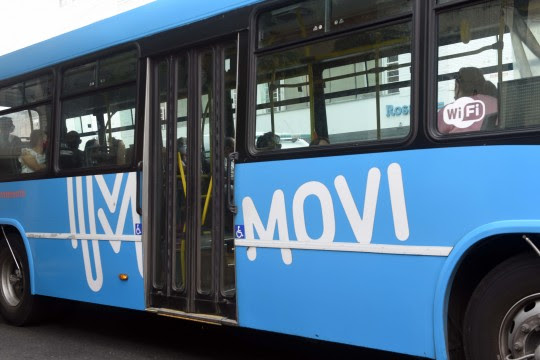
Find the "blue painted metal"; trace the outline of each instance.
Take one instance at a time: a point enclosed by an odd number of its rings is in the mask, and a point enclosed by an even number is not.
[[[19,74],[35,70],[96,51],[131,41],[157,33],[208,18],[236,8],[240,8],[261,1],[259,0],[225,0],[200,2],[183,0],[156,0],[151,3],[129,11],[39,43],[0,57],[0,80],[15,76]]]
[[[368,347],[433,358],[447,358],[444,330],[451,279],[462,256],[473,244],[490,235],[501,233],[540,232],[539,192],[536,182],[526,180],[538,177],[539,148],[535,146],[490,146],[484,147],[434,149],[245,164],[238,164],[235,170],[235,188],[239,211],[234,224],[245,226],[245,234],[249,231],[244,216],[243,200],[249,197],[254,203],[263,226],[267,227],[273,195],[276,190],[283,191],[289,240],[296,243],[298,231],[293,206],[296,191],[308,182],[319,182],[327,189],[332,199],[333,212],[324,214],[335,218],[335,243],[353,244],[357,242],[336,189],[335,180],[340,175],[345,177],[361,217],[363,213],[368,170],[374,168],[380,169],[381,177],[371,245],[446,247],[454,248],[448,257],[358,253],[332,251],[332,242],[327,250],[292,250],[292,261],[289,266],[284,262],[280,249],[257,248],[255,260],[250,259],[247,248],[237,246],[237,278],[239,323],[243,326],[353,344]],[[396,237],[387,174],[388,166],[396,162],[401,167],[410,235],[404,242]],[[307,233],[314,239],[321,235],[323,222],[321,204],[315,195],[306,198],[303,208]],[[278,240],[280,236],[277,226],[272,238]],[[254,230],[255,240],[261,236]]]
[[[136,309],[144,309],[144,293],[142,271],[142,246],[140,241],[74,240],[56,234],[93,234],[134,235],[136,224],[140,223],[140,218],[135,209],[135,173],[91,176],[68,179],[63,178],[5,183],[0,183],[0,223],[14,225],[21,233],[28,251],[33,293],[43,295]],[[119,279],[118,274],[128,274],[129,278],[126,282]],[[27,236],[28,233],[40,234],[44,238]],[[73,200],[73,210],[70,211],[69,201],[70,195]]]

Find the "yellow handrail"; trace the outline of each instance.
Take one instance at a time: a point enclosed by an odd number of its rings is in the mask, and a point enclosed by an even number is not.
[[[211,195],[212,189],[212,177],[211,177],[209,182],[208,189],[207,193],[203,210],[202,219],[202,225],[206,224],[205,223],[207,212]]]
[[[186,182],[183,164],[182,163],[181,156],[180,152],[177,152],[177,158],[180,175],[180,176],[182,183],[184,194],[186,196],[187,196],[186,191]]]

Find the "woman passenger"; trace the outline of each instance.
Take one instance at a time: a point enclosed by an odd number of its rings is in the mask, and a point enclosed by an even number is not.
[[[46,162],[45,145],[47,141],[47,134],[42,130],[33,130],[30,135],[30,148],[23,148],[21,151],[21,155],[19,158],[21,165],[21,173],[31,173],[37,171],[41,171],[46,169]]]

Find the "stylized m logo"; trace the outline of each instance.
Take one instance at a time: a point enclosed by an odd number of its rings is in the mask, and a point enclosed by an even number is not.
[[[121,248],[122,240],[134,241],[135,245],[139,273],[142,277],[142,245],[140,241],[140,235],[133,235],[134,229],[126,231],[125,226],[129,209],[131,208],[131,215],[133,227],[140,222],[140,218],[136,211],[136,173],[130,173],[124,178],[124,174],[116,174],[112,191],[108,186],[103,175],[67,178],[67,188],[70,230],[72,238],[72,245],[75,250],[80,239],[86,276],[89,287],[96,292],[103,287],[103,273],[100,254],[100,241],[105,240],[109,242],[114,252],[119,253]],[[93,192],[96,183],[106,206],[106,210],[102,207],[95,209],[96,200],[100,199]],[[97,229],[96,214],[104,233],[98,233]],[[92,245],[94,270],[90,258],[89,241]],[[115,218],[117,227],[113,230],[112,225]]]

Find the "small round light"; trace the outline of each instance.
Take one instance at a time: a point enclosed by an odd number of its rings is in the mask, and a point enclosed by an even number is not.
[[[122,281],[127,281],[128,279],[128,275],[126,274],[119,274],[119,279]]]

